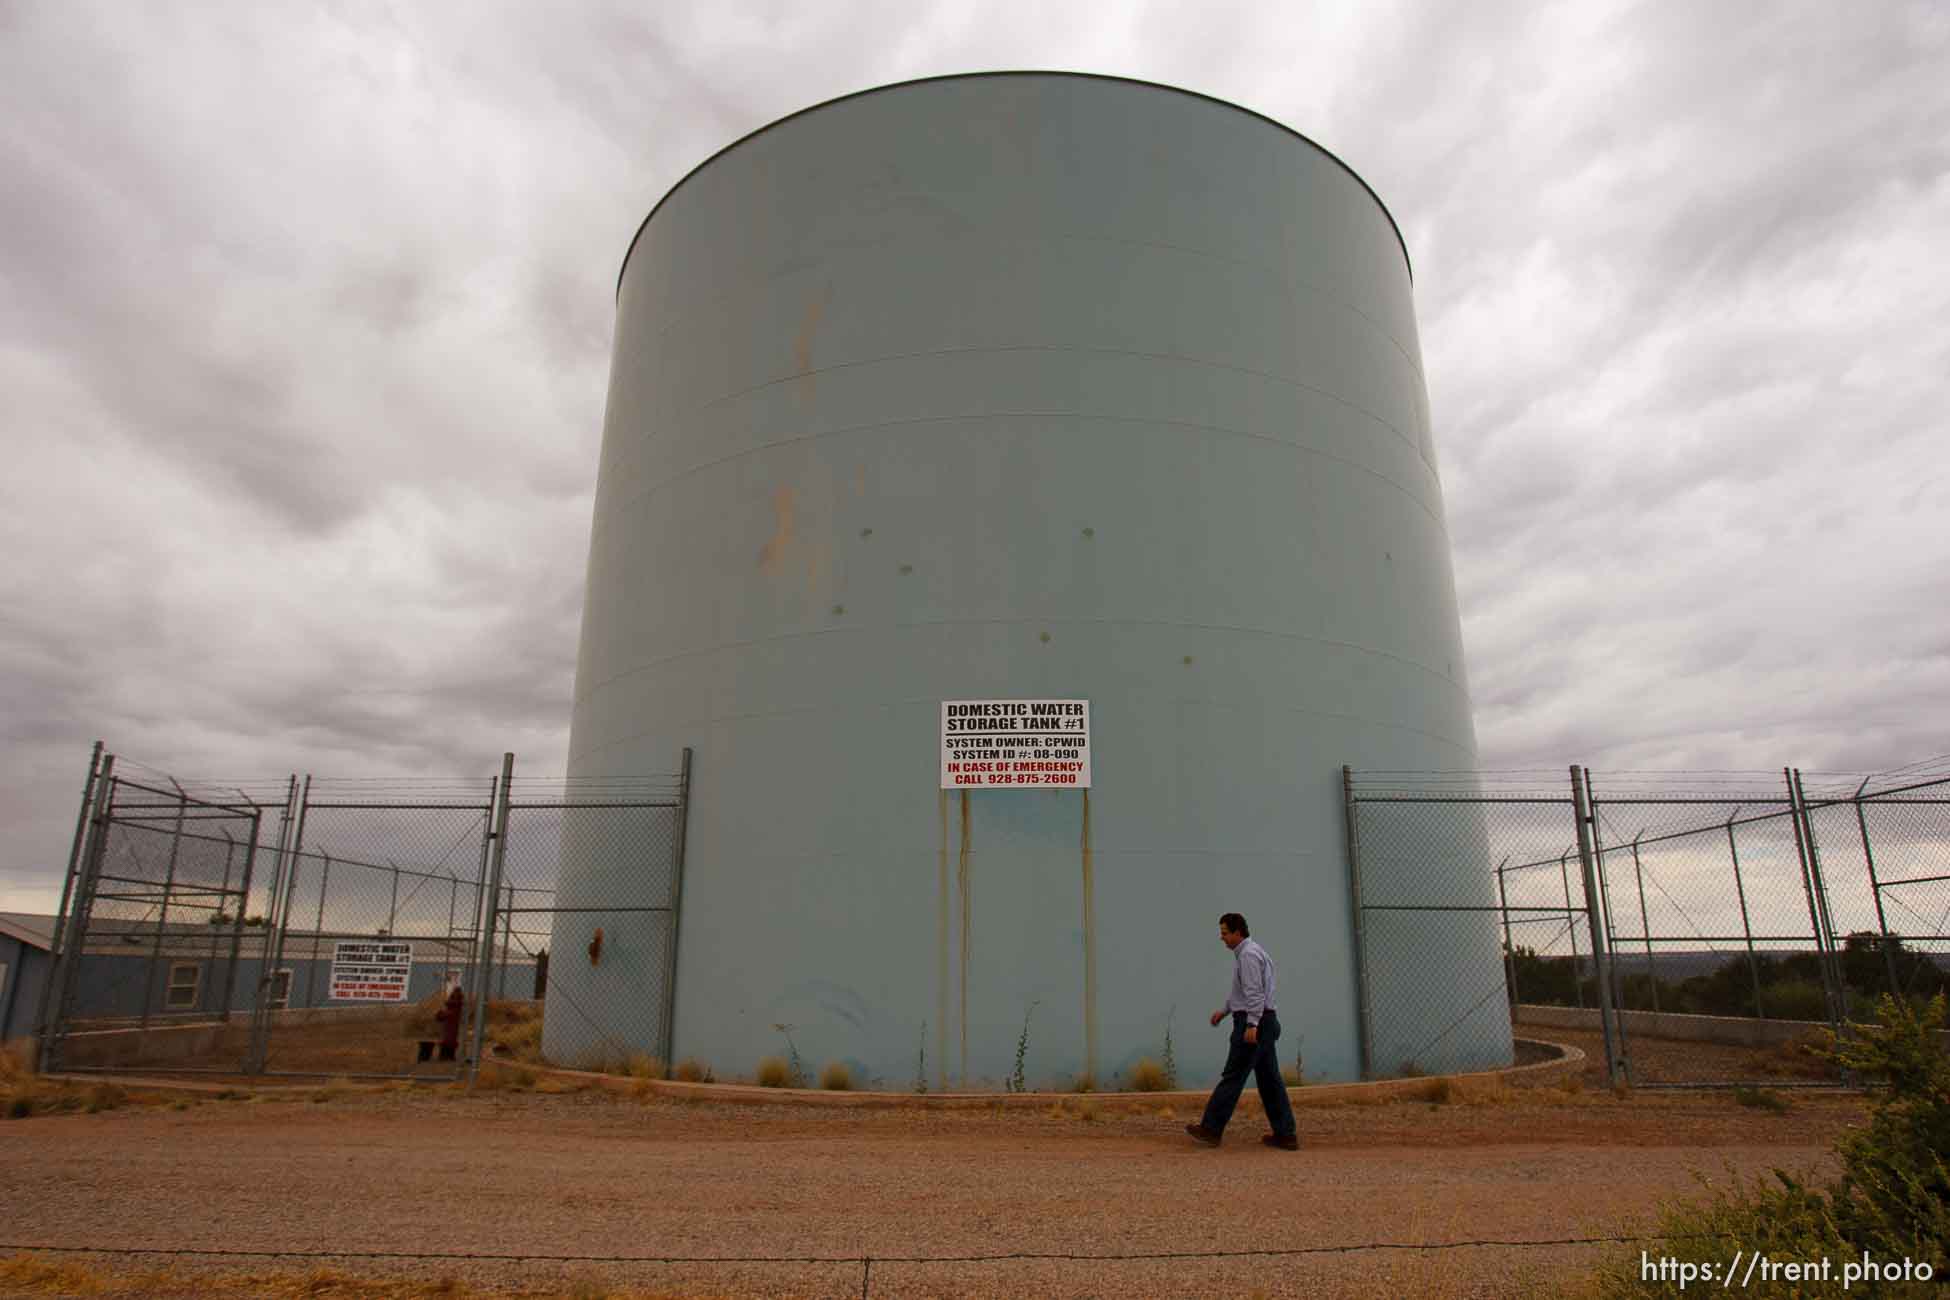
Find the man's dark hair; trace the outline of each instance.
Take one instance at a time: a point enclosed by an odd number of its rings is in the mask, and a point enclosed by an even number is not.
[[[1235,912],[1227,912],[1220,917],[1220,924],[1230,931],[1246,937],[1251,935],[1245,919],[1242,914]]]

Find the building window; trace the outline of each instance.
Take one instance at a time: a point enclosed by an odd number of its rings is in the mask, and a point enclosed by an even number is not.
[[[197,1004],[202,970],[201,963],[172,963],[166,997],[166,1010],[194,1010]]]
[[[284,1009],[288,1007],[290,989],[293,972],[289,967],[274,971],[270,992],[269,1008],[274,1009]]]

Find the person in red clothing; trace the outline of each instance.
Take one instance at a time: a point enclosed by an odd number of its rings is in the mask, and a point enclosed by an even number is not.
[[[452,990],[443,1008],[436,1013],[436,1020],[441,1023],[442,1031],[439,1047],[439,1059],[443,1061],[455,1061],[464,1013],[465,998],[460,986],[456,985]]]

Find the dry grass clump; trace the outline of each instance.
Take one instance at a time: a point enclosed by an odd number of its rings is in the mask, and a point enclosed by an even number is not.
[[[505,1066],[491,1061],[480,1066],[475,1082],[475,1089],[483,1091],[534,1091],[541,1077],[536,1070],[525,1065]]]
[[[771,1056],[759,1061],[753,1078],[759,1087],[780,1088],[787,1087],[792,1081],[792,1072],[789,1064],[783,1057]]]
[[[661,1079],[665,1073],[664,1065],[660,1060],[646,1053],[637,1052],[630,1055],[624,1064],[623,1073],[634,1079]]]
[[[694,1083],[707,1083],[713,1081],[714,1076],[707,1063],[696,1057],[687,1057],[677,1063],[672,1072],[672,1077],[675,1081]]]
[[[855,1087],[851,1069],[843,1062],[831,1062],[824,1066],[820,1074],[819,1085],[822,1089],[832,1091],[850,1091]]]
[[[0,1074],[0,1119],[25,1119],[36,1115],[81,1112],[92,1114],[119,1108],[130,1103],[130,1096],[121,1086],[106,1082],[79,1084],[47,1081],[23,1070]]]
[[[1754,1087],[1738,1087],[1733,1090],[1732,1099],[1739,1105],[1753,1109],[1761,1109],[1776,1113],[1786,1113],[1790,1108],[1789,1101],[1779,1093],[1769,1089]]]
[[[9,1295],[83,1295],[103,1290],[101,1280],[93,1271],[71,1260],[21,1253],[0,1261],[0,1285]]]
[[[1169,1090],[1172,1082],[1162,1064],[1148,1057],[1137,1061],[1127,1072],[1127,1087],[1131,1092],[1156,1092]]]
[[[490,1000],[488,1007],[488,1037],[508,1055],[518,1061],[542,1064],[541,1044],[543,1027],[543,1014],[540,1003]]]

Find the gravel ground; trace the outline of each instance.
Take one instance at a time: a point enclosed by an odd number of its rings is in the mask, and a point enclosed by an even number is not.
[[[1798,1095],[1785,1115],[1742,1108],[1723,1095],[1613,1097],[1540,1088],[1454,1102],[1302,1107],[1300,1154],[1260,1147],[1261,1120],[1244,1107],[1221,1150],[1197,1149],[1180,1131],[1194,1110],[1100,1100],[1026,1113],[814,1110],[673,1102],[608,1093],[321,1092],[78,1114],[0,1124],[0,1158],[8,1174],[0,1241],[16,1245],[623,1255],[872,1257],[871,1296],[1548,1295],[1588,1271],[1599,1247],[1475,1247],[1437,1252],[1379,1250],[1222,1260],[894,1262],[885,1257],[1030,1253],[1095,1255],[1550,1238],[1615,1232],[1704,1176],[1819,1165],[1836,1133],[1864,1113],[1859,1098]],[[603,1294],[605,1287],[675,1295],[860,1296],[861,1263],[570,1263],[379,1259],[326,1261],[357,1278],[455,1279],[475,1287]],[[144,1283],[146,1293],[198,1295],[223,1277],[281,1267],[268,1260],[87,1256],[78,1261],[112,1278],[169,1262],[171,1273]]]

